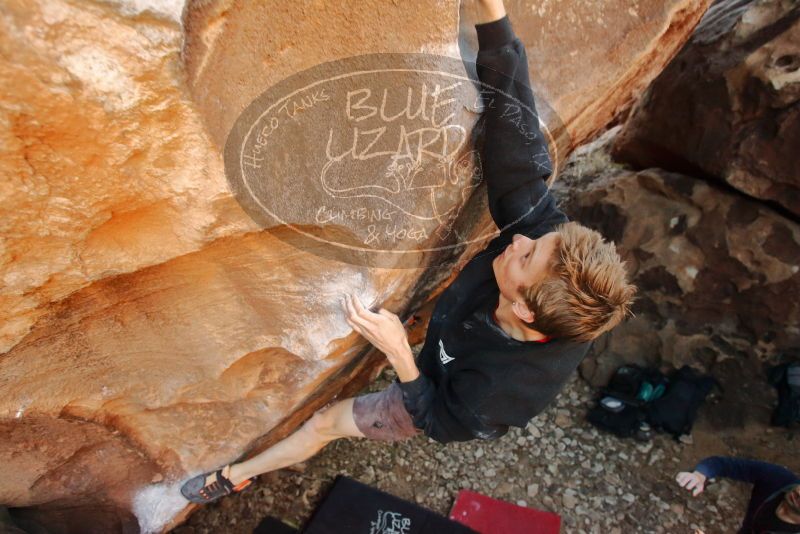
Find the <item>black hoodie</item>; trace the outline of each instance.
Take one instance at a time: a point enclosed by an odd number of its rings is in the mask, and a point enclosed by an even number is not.
[[[544,343],[518,341],[508,336],[493,320],[493,311],[498,303],[499,291],[491,262],[505,249],[516,232],[535,239],[553,230],[568,219],[558,208],[545,183],[552,171],[546,140],[540,130],[529,78],[525,47],[515,35],[508,18],[504,19],[477,26],[479,49],[476,63],[485,106],[482,118],[484,139],[481,160],[488,191],[490,213],[502,233],[467,265],[437,301],[418,362],[421,373],[419,379],[401,384],[405,405],[417,427],[439,442],[462,441],[478,438],[491,439],[504,435],[510,426],[523,427],[553,400],[587,352],[589,344],[556,339]]]

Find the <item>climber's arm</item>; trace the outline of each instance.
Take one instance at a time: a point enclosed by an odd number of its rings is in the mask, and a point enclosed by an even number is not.
[[[479,47],[477,59],[477,72],[484,104],[481,162],[488,191],[490,211],[496,223],[502,229],[516,222],[515,227],[536,225],[546,220],[552,220],[556,223],[566,221],[566,217],[556,208],[545,181],[552,172],[547,142],[539,126],[539,120],[530,83],[525,47],[515,34],[500,0],[482,0],[479,18],[484,22],[476,25]]]

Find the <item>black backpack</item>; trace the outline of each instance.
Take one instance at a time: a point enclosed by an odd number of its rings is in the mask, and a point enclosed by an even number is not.
[[[778,404],[773,413],[771,423],[774,426],[781,426],[789,428],[796,424],[800,424],[800,362],[795,362],[778,365],[774,367],[769,371],[768,376],[769,383],[773,385],[777,390],[779,399]]]
[[[602,390],[607,395],[618,399],[632,406],[643,406],[661,395],[668,382],[667,378],[656,368],[643,368],[636,365],[626,365],[618,368],[611,378],[607,387]]]
[[[670,376],[668,386],[664,395],[652,403],[648,408],[648,420],[653,427],[671,434],[677,438],[681,435],[690,433],[700,407],[715,385],[720,387],[719,383],[713,378],[703,374],[688,366],[684,366]]]
[[[626,365],[618,368],[611,378],[607,387],[602,390],[603,396],[614,398],[622,402],[623,408],[612,411],[603,406],[601,397],[597,403],[587,414],[587,420],[599,429],[621,437],[630,437],[635,436],[639,439],[649,439],[648,435],[640,434],[647,417],[646,405],[661,394],[667,383],[666,377],[656,369],[643,368],[635,365]]]
[[[619,437],[625,438],[634,436],[640,428],[642,423],[646,421],[646,416],[645,412],[642,408],[626,404],[622,410],[618,412],[611,412],[598,403],[588,412],[586,417],[589,422],[599,429],[613,434]]]
[[[642,383],[645,377],[645,370],[639,366],[633,365],[626,365],[618,368],[612,376],[606,388],[603,390],[605,394],[621,400],[630,405],[639,405],[637,398]]]

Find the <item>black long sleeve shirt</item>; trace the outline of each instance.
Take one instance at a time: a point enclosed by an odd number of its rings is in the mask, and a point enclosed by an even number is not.
[[[776,510],[787,492],[800,484],[800,476],[796,475],[784,467],[764,462],[730,457],[715,456],[704,459],[694,468],[710,479],[724,477],[752,484],[752,490],[746,514],[739,532],[745,534],[800,533],[800,525],[792,525],[779,519],[776,514]]]
[[[506,433],[509,426],[523,427],[554,399],[586,353],[589,344],[556,339],[544,343],[518,341],[507,335],[494,321],[493,312],[499,301],[499,290],[491,263],[511,241],[513,234],[520,233],[536,239],[567,220],[548,191],[545,180],[552,172],[546,141],[540,129],[529,77],[525,47],[515,35],[508,18],[500,20],[476,26],[479,44],[477,71],[485,106],[481,160],[488,191],[490,213],[502,233],[467,265],[437,301],[418,360],[421,376],[412,382],[401,383],[405,405],[417,427],[439,442],[497,438]]]

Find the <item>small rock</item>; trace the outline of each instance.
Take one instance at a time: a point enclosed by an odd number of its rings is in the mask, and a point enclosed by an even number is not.
[[[513,489],[512,485],[508,482],[503,482],[498,485],[498,486],[496,490],[498,494],[503,495],[509,495],[513,490]]]
[[[363,475],[363,481],[368,484],[372,484],[376,479],[376,476],[374,468],[372,466],[368,466],[365,471]]]
[[[660,449],[656,449],[652,451],[648,460],[648,464],[651,466],[665,458],[664,452]]]
[[[297,472],[298,473],[303,473],[307,470],[308,464],[304,462],[300,462],[286,467],[285,469],[289,471]]]
[[[695,512],[701,512],[705,511],[705,504],[702,499],[692,499],[688,501],[687,505],[689,509]]]
[[[527,493],[528,497],[533,498],[534,498],[538,495],[539,491],[539,485],[537,484],[529,484],[527,487]]]
[[[573,424],[569,411],[565,410],[558,410],[555,420],[556,425],[562,428],[570,428]]]

